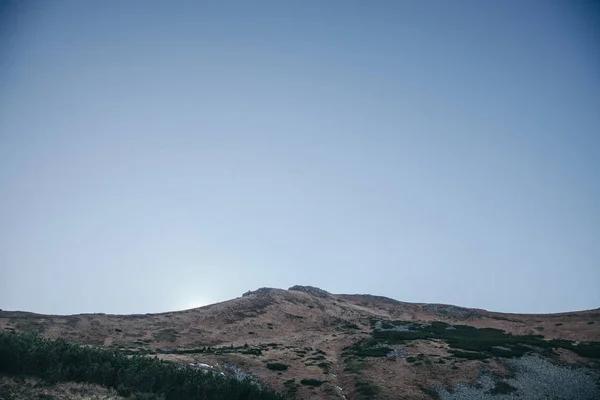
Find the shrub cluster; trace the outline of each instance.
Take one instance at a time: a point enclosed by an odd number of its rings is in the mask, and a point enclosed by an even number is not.
[[[300,383],[307,386],[311,386],[316,387],[320,386],[325,382],[315,379],[302,379]]]
[[[455,357],[478,360],[482,360],[492,357],[519,357],[536,349],[551,352],[558,347],[570,350],[581,356],[589,358],[600,358],[600,342],[576,343],[565,340],[544,340],[543,335],[513,335],[502,330],[490,328],[480,328],[464,325],[452,325],[442,322],[433,322],[429,324],[421,324],[403,321],[392,321],[381,324],[382,329],[375,328],[371,338],[362,340],[344,349],[343,356],[351,355],[361,357],[383,357],[389,354],[393,349],[386,346],[401,344],[415,340],[427,340],[434,339],[443,340],[452,348],[451,352]],[[399,326],[403,329],[394,329]]]
[[[268,363],[267,366],[267,368],[272,370],[279,371],[284,371],[288,369],[288,365],[280,363]]]
[[[115,350],[109,350],[76,345],[61,339],[51,340],[31,334],[23,334],[0,332],[0,373],[35,376],[52,383],[69,381],[93,383],[116,389],[122,393],[143,393],[161,395],[167,400],[201,399],[205,400],[218,399],[256,399],[275,400],[284,399],[278,394],[260,386],[255,382],[248,379],[240,381],[230,377],[223,377],[216,374],[208,374],[154,358],[139,356],[128,357]]]
[[[429,325],[410,324],[408,330],[377,330],[372,333],[376,343],[398,344],[408,341],[422,339],[441,339],[454,349],[464,350],[477,353],[468,353],[461,351],[453,351],[454,355],[462,358],[481,359],[492,357],[519,357],[531,351],[533,347],[544,349],[563,348],[570,350],[582,356],[590,358],[600,358],[600,342],[583,343],[576,345],[571,341],[561,340],[544,340],[543,335],[513,335],[502,330],[490,328],[480,328],[464,325],[452,325],[442,322],[433,322]]]

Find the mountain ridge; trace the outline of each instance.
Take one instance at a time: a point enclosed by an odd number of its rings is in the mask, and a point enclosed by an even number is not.
[[[442,306],[459,308],[471,310],[475,312],[481,312],[506,315],[518,315],[527,316],[564,315],[576,313],[585,313],[600,312],[600,307],[597,308],[555,312],[516,312],[494,311],[476,307],[467,307],[454,304],[446,303],[410,302],[405,302],[391,297],[385,296],[362,293],[348,294],[338,294],[329,292],[316,286],[304,285],[295,285],[286,289],[271,287],[261,287],[255,290],[249,290],[245,292],[239,297],[195,307],[154,313],[114,313],[92,312],[65,314],[49,314],[20,310],[6,310],[0,309],[0,316],[3,313],[21,313],[41,316],[73,316],[98,315],[119,316],[142,315],[160,315],[210,307],[216,304],[224,303],[253,294],[266,293],[270,291],[297,291],[311,294],[311,291],[327,294],[326,296],[320,295],[316,295],[317,297],[338,296],[360,296],[390,302],[419,305]]]
[[[375,398],[394,399],[399,392],[410,398],[431,398],[433,392],[440,398],[453,398],[451,393],[461,381],[467,388],[485,387],[477,380],[484,375],[501,386],[521,387],[510,379],[511,362],[519,361],[548,371],[555,367],[568,376],[570,369],[583,369],[596,377],[600,369],[600,309],[552,314],[525,314],[501,313],[444,304],[404,302],[386,297],[361,294],[334,294],[314,286],[295,285],[286,290],[277,288],[258,288],[233,299],[200,307],[166,313],[121,315],[103,314],[45,315],[16,311],[0,311],[0,329],[15,332],[33,332],[48,338],[63,338],[75,343],[113,349],[130,354],[150,355],[183,365],[204,364],[214,366],[232,365],[292,398],[349,399]],[[496,399],[495,395],[487,394],[483,398]]]

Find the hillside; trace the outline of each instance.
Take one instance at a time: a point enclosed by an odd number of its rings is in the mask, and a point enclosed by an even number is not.
[[[126,354],[144,354],[186,365],[190,368],[210,370],[230,376],[250,375],[289,398],[354,399],[367,398],[400,399],[525,398],[543,398],[550,395],[563,399],[600,399],[600,309],[558,314],[505,314],[448,305],[406,303],[379,296],[333,294],[310,286],[294,286],[288,290],[262,288],[225,302],[178,312],[138,315],[83,314],[66,316],[42,315],[17,311],[0,311],[0,330],[38,333],[47,338],[63,338],[73,343],[116,349]]]

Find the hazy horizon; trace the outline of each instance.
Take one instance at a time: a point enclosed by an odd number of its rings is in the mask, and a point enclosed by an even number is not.
[[[58,1],[7,1],[0,4],[0,309],[57,314],[88,313],[151,313],[183,309],[227,300],[260,287],[316,286],[333,293],[374,294],[408,302],[441,303],[498,311],[531,313],[571,311],[600,308],[600,2],[585,1],[411,1],[197,2],[117,1],[98,2]]]

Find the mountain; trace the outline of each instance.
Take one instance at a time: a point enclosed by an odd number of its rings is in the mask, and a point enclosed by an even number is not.
[[[75,343],[114,349],[126,354],[148,355],[197,369],[233,376],[248,375],[290,398],[303,399],[355,399],[370,398],[393,399],[498,399],[519,398],[600,399],[600,309],[556,314],[506,314],[442,304],[420,304],[403,302],[381,296],[336,294],[311,286],[294,286],[288,289],[260,288],[228,301],[183,311],[156,314],[130,315],[85,314],[65,316],[43,315],[17,311],[0,311],[0,331],[33,332],[48,338],[62,338]]]

